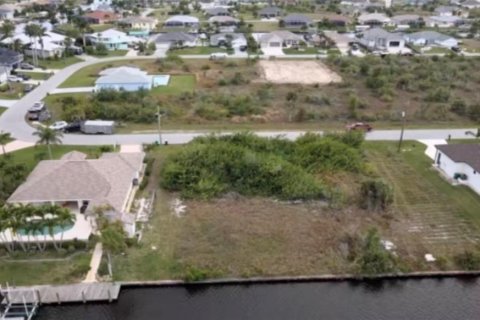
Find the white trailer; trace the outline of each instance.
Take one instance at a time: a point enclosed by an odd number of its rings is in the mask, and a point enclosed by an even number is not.
[[[113,134],[114,132],[115,121],[95,120],[87,120],[81,124],[81,132],[87,134]]]

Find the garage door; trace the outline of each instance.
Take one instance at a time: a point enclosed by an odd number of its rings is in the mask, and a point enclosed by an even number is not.
[[[279,42],[270,42],[269,45],[271,47],[281,47],[281,43]]]

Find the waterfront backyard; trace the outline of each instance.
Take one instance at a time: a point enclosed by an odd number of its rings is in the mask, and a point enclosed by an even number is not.
[[[407,141],[401,153],[397,153],[395,143],[371,142],[365,144],[365,152],[369,168],[393,186],[394,202],[390,210],[385,213],[362,210],[356,205],[355,194],[357,177],[350,175],[333,175],[327,178],[331,181],[346,181],[335,184],[344,196],[336,200],[334,205],[320,201],[290,202],[261,197],[245,197],[234,193],[210,200],[179,200],[179,195],[161,189],[157,190],[156,211],[138,247],[129,248],[125,255],[116,256],[114,260],[114,280],[129,280],[188,279],[192,274],[207,277],[242,277],[358,273],[356,263],[349,258],[349,249],[372,227],[377,229],[382,239],[390,241],[394,244],[401,272],[463,269],[456,258],[467,250],[478,254],[478,232],[480,225],[480,197],[464,186],[452,187],[431,168],[431,161],[423,154],[424,146],[416,142]],[[156,168],[170,154],[183,147],[170,146],[153,152]],[[426,262],[424,256],[428,252],[436,258],[437,262]],[[158,182],[154,177],[149,188],[156,188]]]

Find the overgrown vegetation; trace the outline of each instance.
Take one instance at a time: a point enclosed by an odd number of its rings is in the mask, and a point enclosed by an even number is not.
[[[397,270],[397,262],[395,256],[384,248],[377,230],[375,229],[370,229],[362,243],[360,254],[356,261],[359,273],[363,274],[372,275],[393,272]]]
[[[324,137],[309,133],[294,142],[280,138],[268,139],[245,133],[228,136],[214,136],[197,138],[185,148],[169,157],[161,171],[162,187],[172,191],[180,191],[184,197],[209,199],[228,192],[237,192],[244,195],[254,196],[271,196],[286,200],[301,199],[319,199],[328,197],[329,193],[327,186],[315,176],[325,172],[339,171],[360,172],[363,166],[357,133],[348,133],[344,135],[331,135]]]

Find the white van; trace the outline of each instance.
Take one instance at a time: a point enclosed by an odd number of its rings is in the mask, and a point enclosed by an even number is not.
[[[226,54],[228,53],[224,53],[221,52],[217,53],[211,53],[210,56],[210,60],[222,60],[226,59],[228,55]]]

